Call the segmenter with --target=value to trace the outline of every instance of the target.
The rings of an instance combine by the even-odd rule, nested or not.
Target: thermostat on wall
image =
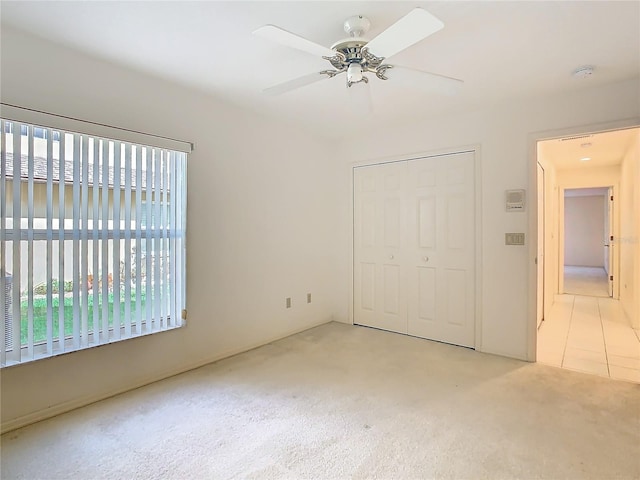
[[[519,190],[506,190],[506,211],[509,212],[520,211],[524,211],[525,207],[525,192],[524,188]]]

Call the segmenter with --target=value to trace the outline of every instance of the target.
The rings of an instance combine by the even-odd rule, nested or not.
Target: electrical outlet
[[[307,302],[308,304],[311,303],[311,293],[307,293]]]
[[[286,308],[291,308],[291,297],[287,297],[286,300]]]

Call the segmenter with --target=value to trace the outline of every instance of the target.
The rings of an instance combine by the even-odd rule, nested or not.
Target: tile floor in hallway
[[[640,383],[640,331],[633,329],[624,314],[618,300],[608,298],[565,294],[557,296],[549,314],[538,330],[538,354],[537,358],[539,362],[572,370],[633,382]]]

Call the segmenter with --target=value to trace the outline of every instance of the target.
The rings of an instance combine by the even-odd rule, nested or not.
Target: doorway
[[[609,251],[614,248],[610,241],[613,231],[613,186],[596,188],[572,188],[564,190],[564,235],[561,239],[564,253],[564,261],[562,266],[564,293],[600,297],[613,297],[614,270],[613,263],[614,255]]]
[[[536,265],[536,357],[539,362],[586,373],[640,383],[640,321],[638,317],[640,297],[640,248],[636,242],[624,242],[629,235],[639,231],[640,223],[637,213],[640,185],[640,128],[574,134],[563,138],[547,138],[537,142],[535,186],[538,194],[538,211],[533,224],[537,226],[536,257],[543,265]]]

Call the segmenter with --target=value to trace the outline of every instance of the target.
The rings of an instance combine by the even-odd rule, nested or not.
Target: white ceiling
[[[550,94],[640,77],[640,1],[595,1],[429,2],[371,1],[301,2],[148,2],[61,2],[1,1],[1,25],[9,25],[102,58],[200,89],[255,111],[293,121],[324,136],[338,137],[370,127],[383,127],[432,116],[481,108],[520,97]],[[342,75],[275,98],[262,96],[261,89],[302,75],[328,68],[327,62],[253,36],[251,32],[263,24],[274,24],[327,46],[346,36],[341,27],[346,16],[365,14],[371,21],[370,39],[417,5],[425,8],[445,22],[444,29],[392,58],[390,62],[465,80],[461,94],[451,97],[409,91],[374,78],[370,79],[375,112],[365,115],[351,111]],[[595,75],[587,79],[574,79],[570,74],[578,65],[596,65]]]
[[[553,165],[559,170],[568,169],[602,167],[620,165],[626,153],[632,148],[640,146],[640,127],[627,129],[573,136],[539,142],[538,148]],[[581,158],[591,158],[587,161],[582,161]]]

